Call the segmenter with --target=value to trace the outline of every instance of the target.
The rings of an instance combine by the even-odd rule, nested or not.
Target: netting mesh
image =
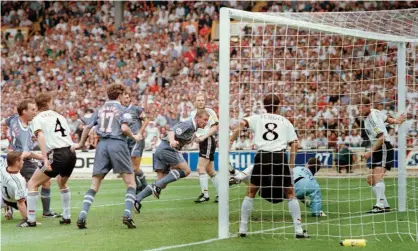
[[[287,18],[312,22],[312,29],[285,25],[277,25],[257,20],[249,22],[247,16],[232,22],[230,50],[230,129],[234,128],[241,119],[252,114],[264,113],[262,102],[264,95],[276,93],[281,99],[280,113],[291,121],[297,131],[301,147],[296,165],[304,165],[307,159],[312,156],[320,158],[325,168],[316,175],[322,192],[322,209],[328,216],[319,218],[311,216],[310,208],[301,203],[302,216],[306,229],[314,236],[322,238],[384,236],[391,239],[396,236],[403,240],[408,236],[415,240],[417,233],[417,179],[413,171],[407,173],[413,177],[407,178],[407,212],[397,212],[397,168],[388,171],[385,179],[387,200],[393,210],[389,213],[377,215],[365,214],[374,204],[376,200],[372,189],[366,182],[368,163],[360,156],[372,146],[364,129],[364,118],[360,115],[359,106],[365,98],[371,99],[373,108],[393,117],[399,117],[397,85],[397,43],[361,38],[329,32],[320,32],[314,27],[317,23],[399,36],[414,39],[418,38],[417,10],[364,13],[285,14]],[[256,196],[250,224],[250,232],[271,236],[292,236],[294,232],[286,202],[279,204],[272,204]],[[418,146],[417,135],[417,113],[418,95],[417,85],[418,67],[417,63],[418,47],[416,43],[407,43],[407,139],[409,151]],[[241,171],[252,164],[247,152],[254,150],[252,133],[248,131],[242,133],[232,147],[237,158],[231,159]],[[246,193],[246,186],[242,184],[230,189],[230,233],[238,232],[242,201]],[[397,147],[398,126],[387,126],[392,144]],[[341,161],[347,159],[350,163],[343,165]],[[282,15],[275,12],[266,15]]]
[[[265,13],[274,16],[284,16],[293,20],[306,21],[313,24],[324,24],[336,27],[337,28],[345,28],[390,35],[395,35],[412,39],[418,39],[418,9],[407,9],[403,10],[383,11],[351,12],[324,12],[312,14],[313,13]]]

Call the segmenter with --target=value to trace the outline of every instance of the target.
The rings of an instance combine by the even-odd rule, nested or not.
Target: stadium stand
[[[1,83],[2,91],[2,119],[16,112],[17,103],[24,98],[33,98],[39,92],[49,91],[53,93],[57,111],[67,116],[73,129],[73,138],[76,142],[81,131],[79,120],[103,103],[106,98],[105,87],[111,83],[120,82],[126,85],[134,95],[134,101],[145,108],[154,123],[147,130],[147,149],[154,149],[171,125],[188,117],[193,109],[193,96],[202,89],[206,90],[210,106],[218,112],[218,43],[213,37],[213,23],[219,19],[219,9],[223,6],[239,9],[277,12],[383,10],[418,7],[418,1],[357,2],[297,1],[280,3],[270,2],[263,3],[236,1],[208,2],[124,2],[124,22],[119,30],[114,29],[115,9],[110,2],[8,2],[3,1],[1,5],[2,23],[1,57],[2,77]],[[359,130],[358,111],[350,105],[357,100],[350,93],[369,93],[382,90],[383,86],[379,83],[370,84],[364,76],[345,76],[352,83],[351,89],[346,85],[318,85],[324,78],[328,77],[336,82],[342,77],[329,72],[318,73],[312,70],[309,74],[291,74],[297,65],[310,62],[299,62],[280,66],[285,68],[278,81],[287,90],[294,88],[306,102],[304,106],[295,106],[303,102],[291,95],[285,96],[282,113],[291,118],[295,118],[293,122],[297,130],[305,132],[299,134],[304,148],[333,147],[340,141],[354,146],[363,144]],[[418,146],[418,84],[410,84],[408,90],[408,146]],[[231,51],[231,68],[236,71],[231,77],[231,83],[239,77],[264,85],[273,81],[254,74],[247,76],[240,72],[241,68],[250,67],[248,62],[237,62],[237,51]],[[250,100],[241,101],[242,107],[231,107],[231,126],[246,114],[263,112],[260,103],[261,92],[250,108]],[[397,96],[394,92],[384,97],[378,94],[374,102],[383,104],[377,108],[393,113]],[[337,38],[333,44],[323,40],[324,50],[319,50],[320,56],[327,57],[336,52],[334,46],[342,41]],[[234,147],[238,149],[254,148],[245,134]],[[396,72],[393,58],[376,59],[376,67],[383,63],[393,66],[385,73]],[[259,56],[262,40],[256,40],[252,50],[244,53],[252,53],[255,58]],[[86,149],[94,149],[96,140],[93,133],[86,144]],[[370,86],[365,90],[361,90],[360,81],[365,81]],[[310,88],[305,89],[300,83],[311,82]],[[395,82],[386,83],[386,88],[394,88]],[[351,55],[351,51],[344,51],[340,57]],[[306,106],[310,107],[309,115],[304,117]],[[326,133],[316,132],[318,128],[328,129]],[[418,77],[418,64],[412,67]],[[232,84],[232,91],[241,89]],[[337,66],[342,62],[330,61]],[[259,69],[260,65],[254,65],[254,70]],[[2,146],[5,136],[2,132]]]

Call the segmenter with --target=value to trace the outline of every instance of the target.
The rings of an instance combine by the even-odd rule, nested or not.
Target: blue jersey
[[[80,119],[85,125],[89,125],[95,122],[92,120],[94,119],[94,115],[96,114],[92,113],[89,113],[87,114],[86,114],[82,117]]]
[[[171,129],[174,133],[175,140],[179,142],[178,147],[177,145],[176,150],[181,150],[183,146],[192,142],[194,138],[196,130],[197,129],[193,119],[190,119],[183,122],[179,122],[173,127]],[[163,140],[167,142],[169,141],[168,138],[168,134]]]
[[[301,177],[306,178],[310,180],[314,180],[315,179],[313,174],[312,173],[309,169],[304,167],[305,166],[296,166],[293,170],[293,179],[295,180]]]
[[[18,115],[16,114],[6,119],[6,123],[9,129],[10,134],[11,136],[11,140],[10,144],[11,148],[15,151],[26,152],[30,151],[33,149],[34,145],[32,138],[34,135],[30,126],[24,127],[24,126],[20,120]]]
[[[96,125],[96,132],[99,138],[108,138],[115,139],[126,140],[127,137],[122,133],[121,126],[124,123],[130,124],[132,120],[131,115],[125,112],[126,108],[117,101],[111,100],[113,101],[108,101],[94,113],[93,117],[90,124],[87,126],[91,127]]]
[[[130,104],[126,109],[125,112],[130,114],[132,118],[132,123],[130,124],[130,128],[134,134],[138,133],[138,132],[142,125],[142,121],[145,116],[144,109],[139,107],[135,105]]]

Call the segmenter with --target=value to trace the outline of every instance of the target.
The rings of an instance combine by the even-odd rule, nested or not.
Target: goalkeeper
[[[302,166],[296,166],[293,171],[293,176],[294,186],[297,198],[303,202],[307,201],[305,204],[310,206],[310,211],[314,217],[326,216],[322,210],[322,198],[321,191],[319,185],[314,176],[321,168],[321,164],[319,160],[315,158],[310,158],[307,163],[306,167]],[[253,167],[252,165],[242,171],[236,174],[230,178],[229,182],[230,186],[233,185],[238,184],[242,181],[248,184],[252,171]],[[306,199],[306,197],[309,197],[310,203]]]

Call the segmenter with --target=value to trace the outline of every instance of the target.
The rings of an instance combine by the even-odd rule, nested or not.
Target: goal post
[[[402,124],[399,128],[398,133],[398,192],[398,209],[401,213],[406,211],[406,125]],[[398,46],[397,56],[398,56],[397,72],[398,90],[398,113],[405,113],[406,103],[406,42],[399,42],[397,46]]]
[[[219,146],[222,146],[219,151],[219,208],[218,206],[219,239],[229,238],[229,190],[228,179],[229,171],[228,173],[229,159],[229,109],[219,109]],[[230,64],[230,40],[230,20],[231,16],[230,9],[226,8],[221,8],[220,13],[220,30],[219,53],[219,107],[229,107],[230,100],[229,98]]]
[[[386,71],[386,60],[382,67],[386,78],[394,78],[397,94],[396,111],[398,115],[408,112],[406,108],[407,78],[409,74],[407,70],[408,48],[414,48],[418,43],[418,9],[397,10],[391,11],[323,13],[257,13],[225,8],[220,9],[219,64],[219,179],[218,237],[221,239],[230,237],[237,229],[230,230],[231,221],[230,190],[228,183],[229,175],[228,168],[230,160],[229,151],[230,124],[231,118],[230,113],[231,101],[236,93],[231,91],[231,38],[237,38],[238,42],[237,47],[241,47],[242,39],[245,35],[243,29],[244,25],[249,25],[253,30],[257,24],[263,30],[261,38],[263,46],[273,46],[273,55],[268,59],[272,61],[273,66],[267,70],[266,62],[262,61],[261,66],[252,72],[260,71],[262,76],[264,71],[270,71],[273,75],[272,80],[265,80],[274,86],[268,85],[267,89],[276,90],[283,87],[275,87],[281,79],[275,79],[274,75],[277,68],[275,60],[276,33],[267,35],[274,41],[270,44],[264,37],[266,26],[273,26],[274,31],[284,27],[286,33],[279,36],[288,36],[287,31],[291,29],[295,30],[290,36],[299,36],[299,31],[307,32],[307,48],[313,47],[309,42],[311,33],[319,37],[318,41],[327,36],[331,37],[356,38],[364,40],[364,47],[369,45],[379,47],[379,40],[397,47],[396,58],[396,78]],[[398,166],[396,176],[396,211],[401,212],[414,212],[408,209],[407,187],[406,153],[407,149],[406,142],[407,129],[405,124],[398,127]],[[242,95],[254,95],[252,85],[257,85],[256,81],[249,83],[249,93],[239,88],[246,80],[239,80],[238,86]],[[413,222],[408,225],[408,234],[418,236],[418,224]],[[351,225],[355,226],[350,217],[349,222],[350,227],[348,236],[369,236],[362,233],[358,235],[351,234]],[[252,47],[248,46],[251,67],[253,68]],[[347,46],[356,47],[354,39],[350,39]],[[387,50],[383,57],[394,57]],[[359,58],[354,55],[347,60],[355,61]],[[284,47],[288,46],[288,38],[284,37]],[[330,198],[326,203],[341,202]],[[387,81],[376,77],[371,81]],[[341,56],[335,60],[344,60],[341,48]],[[286,54],[279,60],[286,61]],[[240,54],[238,61],[242,60],[243,54]],[[413,202],[416,211],[416,197]],[[409,216],[416,220],[416,214]],[[320,236],[334,236],[329,233]],[[251,37],[251,42],[255,41],[257,38]],[[264,228],[257,232],[265,232]],[[299,48],[294,43],[292,47]],[[329,68],[324,71],[332,72]],[[399,233],[404,230],[395,230]],[[244,188],[239,191],[244,193]],[[315,224],[320,224],[319,219]],[[346,47],[343,43],[340,47]],[[415,73],[411,73],[415,79]],[[242,108],[243,104],[237,104]]]

